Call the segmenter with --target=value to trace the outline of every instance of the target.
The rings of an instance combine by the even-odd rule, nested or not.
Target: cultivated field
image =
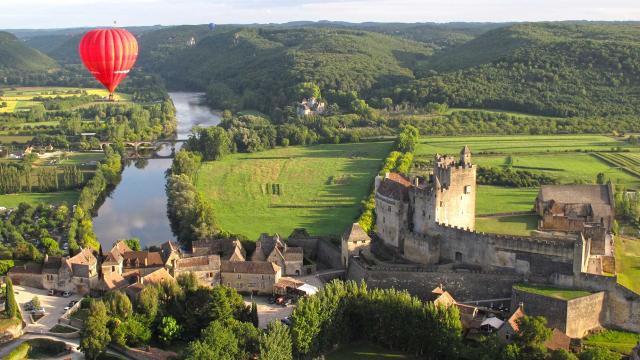
[[[253,154],[235,154],[227,157],[223,160],[204,164],[197,176],[197,187],[213,205],[217,222],[225,230],[243,235],[256,240],[261,232],[277,233],[286,237],[296,228],[307,228],[310,234],[338,237],[359,216],[362,201],[370,192],[374,177],[391,148],[391,143],[374,143],[347,144],[281,148]]]
[[[616,265],[618,276],[618,282],[630,289],[640,294],[640,239],[636,238],[617,236],[615,245]]]
[[[34,105],[39,102],[32,99],[38,97],[67,97],[81,95],[77,92],[83,90],[89,95],[97,95],[103,97],[108,96],[108,91],[103,89],[89,88],[52,87],[19,87],[15,88],[2,88],[3,94],[0,98],[0,103],[4,102],[8,103],[6,107],[0,107],[0,112],[28,111]],[[115,100],[128,100],[131,98],[127,94],[115,93]]]

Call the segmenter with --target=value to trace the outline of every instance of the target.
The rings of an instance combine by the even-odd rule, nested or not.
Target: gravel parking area
[[[268,324],[274,321],[279,321],[284,318],[291,315],[296,305],[283,306],[269,303],[269,298],[262,296],[254,296],[253,299],[256,303],[258,308],[259,328],[266,328]],[[245,297],[244,300],[247,305],[251,305],[251,297]]]
[[[15,296],[22,312],[23,318],[26,324],[25,332],[46,332],[58,323],[58,319],[64,314],[64,309],[70,301],[81,299],[78,295],[74,294],[70,297],[54,296],[48,295],[48,290],[39,289],[17,285],[14,285]],[[38,296],[42,307],[45,309],[45,316],[40,319],[35,323],[32,323],[30,315],[24,308],[24,305],[32,300],[34,296]]]

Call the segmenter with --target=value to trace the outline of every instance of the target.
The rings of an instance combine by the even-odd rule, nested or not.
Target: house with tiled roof
[[[282,240],[278,234],[271,236],[269,234],[263,233],[256,243],[256,248],[251,258],[251,261],[266,261],[275,263],[282,269],[283,275],[301,275],[303,266],[303,249],[300,247],[290,247]]]
[[[124,288],[125,292],[130,296],[134,298],[140,293],[145,286],[152,284],[160,284],[164,282],[174,281],[174,279],[168,271],[164,268],[160,268],[144,275],[139,270],[135,270],[130,272],[126,274],[130,285]]]
[[[160,251],[162,259],[164,262],[166,268],[171,268],[173,261],[182,257],[182,251],[179,245],[175,242],[171,241],[168,241],[160,245]]]
[[[201,286],[207,286],[211,287],[219,285],[221,280],[220,275],[220,265],[221,261],[219,255],[206,255],[204,256],[199,256],[173,259],[171,266],[171,275],[176,278],[181,274],[193,273]]]
[[[160,252],[154,252],[144,250],[146,251],[131,251],[123,253],[123,272],[126,272],[130,270],[138,270],[145,275],[153,272],[161,268],[164,268],[165,264],[163,260]]]
[[[274,286],[280,279],[282,275],[280,267],[274,263],[266,261],[246,261],[242,262],[228,261],[221,261],[220,271],[222,284],[234,288],[239,292],[259,294],[272,294],[274,291]]]
[[[511,315],[504,323],[497,333],[499,338],[505,341],[511,341],[514,334],[516,334],[519,330],[518,320],[522,318],[526,315],[523,308],[522,303]]]
[[[192,250],[193,256],[214,255],[219,255],[221,260],[230,261],[245,261],[246,257],[246,252],[239,239],[205,239],[192,242]]]

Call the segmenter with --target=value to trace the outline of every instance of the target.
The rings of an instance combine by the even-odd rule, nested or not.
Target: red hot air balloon
[[[114,91],[120,82],[126,77],[136,61],[138,53],[138,45],[136,39],[131,33],[124,29],[96,29],[86,33],[81,40],[79,46],[79,54],[86,68],[91,72],[93,76],[105,86],[110,93],[109,98],[112,99]]]

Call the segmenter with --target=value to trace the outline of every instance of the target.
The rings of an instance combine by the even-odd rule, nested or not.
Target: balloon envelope
[[[96,29],[86,33],[81,40],[79,46],[79,54],[86,68],[92,73],[94,77],[104,85],[110,93],[113,93],[120,82],[126,77],[136,61],[138,54],[138,45],[136,39],[131,33],[124,29]]]
[[[215,30],[216,26],[215,23],[210,23],[209,25],[209,29],[211,30]]]

